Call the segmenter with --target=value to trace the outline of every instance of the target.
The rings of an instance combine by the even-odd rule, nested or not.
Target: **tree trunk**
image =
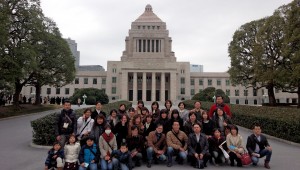
[[[267,87],[266,87],[268,91],[269,101],[270,106],[275,106],[276,105],[276,101],[274,91],[274,85],[275,84],[271,83],[270,84],[269,83]]]
[[[40,105],[42,101],[41,100],[41,86],[38,82],[35,86],[36,90],[36,94],[35,98],[36,96],[35,105]]]
[[[297,88],[298,92],[297,90],[298,97],[298,101],[297,108],[300,108],[300,79],[298,82],[298,90]]]
[[[20,106],[19,102],[20,96],[20,94],[22,90],[23,85],[18,82],[15,82],[15,92],[13,96],[13,104],[15,108],[19,108]]]

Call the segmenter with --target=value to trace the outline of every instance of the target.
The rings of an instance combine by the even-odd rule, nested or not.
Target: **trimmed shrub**
[[[82,88],[84,89],[79,89],[75,91],[75,92],[70,98],[72,104],[77,104],[78,97],[79,99],[80,97],[82,103],[85,100],[81,97],[84,95],[88,96],[87,97],[85,101],[86,104],[89,105],[93,105],[98,101],[99,101],[103,104],[107,104],[109,101],[108,97],[105,93],[104,90],[93,88]]]
[[[54,128],[57,122],[57,117],[60,112],[56,112],[30,122],[33,129],[33,143],[37,144],[38,145],[52,145],[53,143],[56,139],[55,132],[55,128]],[[119,105],[124,103],[127,109],[132,106],[132,103],[127,101],[119,101],[117,102],[104,105],[103,106],[103,111],[107,114],[109,114],[110,110],[115,109],[119,110]],[[77,109],[79,110],[75,110],[77,118],[81,117],[85,109]]]
[[[280,138],[291,141],[295,142],[300,143],[300,110],[296,108],[269,107],[259,106],[240,105],[232,104],[228,104],[230,108],[233,115],[232,119],[234,123],[240,126],[245,127],[251,129],[253,124],[257,123],[261,124],[264,133]],[[188,100],[184,101],[187,109],[193,109],[195,100]],[[202,109],[209,110],[213,103],[211,102],[201,102]]]

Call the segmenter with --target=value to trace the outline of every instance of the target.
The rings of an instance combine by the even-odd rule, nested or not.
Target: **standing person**
[[[106,113],[102,111],[102,103],[99,101],[97,101],[95,106],[95,110],[93,111],[91,116],[93,120],[94,119],[96,119],[94,118],[98,115],[104,115],[102,116],[106,117]]]
[[[248,137],[246,147],[248,151],[251,156],[252,160],[254,166],[256,166],[259,161],[259,158],[266,156],[265,162],[264,165],[265,168],[270,169],[270,167],[269,163],[271,159],[272,153],[272,148],[269,143],[267,139],[264,135],[261,134],[261,126],[258,124],[254,124],[252,130],[253,128],[253,134],[252,134],[249,136]]]
[[[53,147],[48,151],[48,155],[46,160],[45,163],[45,170],[51,169],[53,168],[57,168],[57,170],[63,170],[63,166],[64,152],[59,142],[54,142]]]
[[[216,113],[217,115],[217,109],[218,107],[222,107],[224,110],[224,111],[229,118],[233,117],[232,116],[232,114],[228,105],[224,103],[223,96],[219,95],[217,95],[216,98],[216,103],[212,105],[209,111],[209,117],[212,118]]]
[[[194,132],[193,129],[193,125],[197,123],[201,125],[201,122],[196,119],[197,117],[196,118],[196,113],[191,111],[190,111],[189,115],[189,119],[184,123],[184,131],[188,136]]]
[[[156,126],[153,120],[152,115],[147,115],[145,120],[144,127],[144,131],[143,136],[145,140],[147,140],[147,136],[148,136],[150,132],[154,131],[156,128]]]
[[[121,118],[121,121],[117,123],[116,127],[114,128],[113,132],[116,136],[117,144],[118,148],[120,147],[122,142],[128,135],[129,121],[129,117],[128,119],[127,115],[123,115]]]
[[[142,135],[143,135],[144,131],[144,126],[142,121],[141,116],[142,115],[138,114],[134,116],[132,120],[133,121],[130,121],[128,128],[128,136],[131,136],[131,127],[133,126],[137,126],[138,128],[139,134]]]
[[[204,112],[203,110],[202,115],[201,121],[202,125],[202,133],[206,134],[207,138],[211,137],[213,134],[213,132],[212,132],[215,127],[215,122],[209,118],[208,114],[205,110]]]
[[[166,141],[165,143],[166,138],[165,134],[161,133],[163,132],[163,125],[159,124],[156,125],[156,130],[149,133],[149,135],[147,139],[148,148],[147,149],[147,159],[148,161],[147,166],[149,169],[152,165],[152,163],[153,157],[156,162],[157,162],[157,158],[158,159],[162,161],[165,161],[166,159],[165,153],[166,149]]]
[[[193,125],[193,127],[194,133],[193,133],[189,135],[188,144],[188,155],[190,159],[191,163],[191,165],[195,167],[195,168],[199,168],[202,169],[207,166],[207,162],[210,158],[209,149],[208,151],[209,147],[208,141],[205,135],[201,133],[201,125],[197,123]]]
[[[164,105],[166,110],[167,110],[168,118],[170,119],[171,118],[172,108],[172,101],[170,100],[166,100]]]
[[[77,134],[77,121],[75,113],[71,108],[71,104],[70,101],[65,101],[65,103],[63,107],[63,109],[59,115],[58,113],[57,119],[57,123],[55,126],[55,130],[56,140],[59,141],[62,147],[64,146],[66,142],[68,137],[72,134],[74,135]]]
[[[228,150],[227,147],[227,145],[222,142],[224,142],[226,141],[224,137],[222,136],[221,135],[221,131],[219,129],[215,128],[212,132],[213,132],[213,136],[209,138],[208,137],[209,147],[209,151],[212,157],[212,160],[213,164],[217,165],[225,163],[225,157],[221,149],[220,150],[220,145],[223,145],[221,146],[225,151]]]
[[[178,164],[183,164],[187,157],[186,151],[187,151],[188,138],[186,134],[182,131],[180,129],[180,124],[178,121],[174,121],[172,126],[172,130],[167,133],[166,138],[168,148],[167,149],[167,153],[168,159],[167,166],[170,167],[172,166],[173,159],[172,161],[173,155],[175,155],[177,156],[176,160],[178,161]]]
[[[78,168],[78,160],[80,149],[80,143],[78,142],[76,142],[76,137],[73,135],[72,134],[69,138],[69,140],[66,144],[64,148],[65,162],[64,166],[64,170],[77,170]]]
[[[141,111],[141,119],[143,124],[145,121],[146,116],[149,115],[149,111],[148,108],[144,107],[143,107]]]
[[[205,111],[201,109],[201,101],[195,101],[194,104],[194,109],[191,110],[191,111],[196,113],[196,117],[198,117],[196,119],[201,122],[202,112]]]
[[[178,121],[180,125],[180,130],[183,130],[184,129],[183,124],[184,123],[183,120],[179,115],[179,111],[177,109],[173,109],[171,115],[171,117],[168,121],[167,127],[170,128],[167,130],[172,130],[173,123],[174,121]]]
[[[136,167],[140,167],[141,166],[142,154],[144,147],[144,139],[142,135],[138,134],[139,130],[139,128],[135,125],[131,127],[131,136],[128,137],[126,141],[127,141],[129,150],[131,153],[132,160],[135,161],[135,165]]]
[[[168,118],[168,110],[166,109],[161,109],[160,112],[160,117],[156,120],[155,124],[158,125],[156,124],[160,124],[164,127],[163,132],[165,134],[172,128],[167,126],[168,124],[169,119]]]
[[[99,149],[95,143],[94,142],[94,138],[92,137],[87,137],[86,141],[86,145],[83,146],[80,151],[79,155],[79,159],[80,165],[79,170],[87,170],[88,167],[89,169],[90,170],[97,170],[97,165],[99,161],[99,153],[100,155]]]
[[[89,136],[92,129],[94,123],[94,119],[91,118],[91,109],[88,108],[84,110],[84,112],[83,116],[78,118],[77,123],[77,134],[78,138],[80,141],[81,146],[82,146],[86,143],[85,140],[87,136]]]
[[[105,117],[101,114],[99,115],[97,115],[94,122],[90,135],[90,136],[94,138],[95,140],[96,145],[98,145],[99,141],[99,137],[104,133],[106,124],[107,124],[106,121]]]
[[[117,116],[117,110],[115,109],[113,109],[110,111],[110,115],[107,120],[110,125],[113,132],[115,132],[115,127],[119,121],[118,117]]]
[[[136,114],[141,114],[141,111],[144,106],[144,102],[141,100],[140,100],[137,102],[137,106],[135,110],[136,112]]]
[[[80,107],[81,103],[81,99],[79,98],[78,97],[77,102],[78,107]]]
[[[156,101],[154,101],[151,105],[151,113],[150,113],[152,116],[155,122],[159,117],[160,113],[159,107],[159,103]]]
[[[226,137],[230,130],[230,126],[232,123],[230,118],[228,117],[227,116],[224,112],[223,108],[222,107],[218,107],[217,110],[217,114],[213,116],[213,120],[215,124],[215,127],[220,129],[221,131],[221,135],[225,137]]]
[[[119,109],[117,115],[119,120],[121,120],[122,116],[127,114],[126,111],[126,105],[122,103],[119,105]]]
[[[132,107],[128,109],[128,116],[129,120],[133,120],[132,119],[136,114],[136,112],[134,108]]]
[[[231,125],[230,132],[227,136],[226,139],[227,148],[229,149],[230,163],[231,166],[234,166],[234,159],[237,163],[237,166],[242,168],[241,155],[244,151],[244,149],[242,143],[243,143],[242,136],[238,133],[238,129],[236,125]]]
[[[179,110],[179,115],[183,120],[184,122],[188,120],[188,116],[189,112],[186,108],[185,110],[185,103],[183,102],[179,102],[178,106]]]

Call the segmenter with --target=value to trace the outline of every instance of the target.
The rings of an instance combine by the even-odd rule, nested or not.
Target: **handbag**
[[[243,165],[248,165],[252,163],[252,161],[251,156],[247,153],[249,152],[243,152],[245,153],[241,154],[241,159],[240,157],[242,164]]]

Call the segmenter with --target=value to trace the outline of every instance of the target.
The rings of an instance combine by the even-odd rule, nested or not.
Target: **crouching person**
[[[188,146],[188,155],[191,162],[191,165],[195,167],[196,168],[202,169],[205,167],[206,167],[207,162],[210,158],[210,155],[208,149],[208,142],[206,136],[203,134],[199,132],[201,132],[201,128],[200,124],[196,123],[193,126],[193,131],[195,132],[189,135]]]
[[[53,148],[52,148],[48,151],[48,155],[46,160],[45,163],[45,170],[56,168],[59,170],[63,170],[63,166],[64,166],[63,162],[64,156],[64,152],[62,148],[61,150],[61,144],[59,142],[55,142],[53,145]]]
[[[132,161],[131,154],[128,150],[127,144],[124,142],[122,142],[119,150],[114,150],[111,155],[113,155],[111,156],[118,160],[119,166],[117,166],[121,168],[121,170],[132,170]],[[116,166],[118,165],[115,162]],[[116,167],[115,169],[117,169]]]
[[[254,166],[256,166],[259,160],[259,158],[266,156],[265,162],[264,165],[265,168],[270,169],[269,163],[272,155],[272,149],[267,139],[264,135],[261,134],[261,127],[259,124],[255,124],[253,127],[253,134],[252,134],[248,137],[246,146],[248,151],[251,156],[252,160]]]
[[[87,137],[86,140],[86,145],[83,146],[80,151],[79,155],[79,159],[80,165],[79,170],[85,170],[88,168],[91,170],[97,170],[97,165],[99,161],[100,152],[97,146],[94,142],[94,138],[92,137]]]
[[[172,126],[172,130],[167,133],[167,144],[168,148],[167,149],[167,153],[168,159],[167,166],[170,167],[172,166],[173,156],[173,155],[177,155],[176,161],[177,159],[178,164],[183,164],[184,160],[186,160],[187,156],[186,150],[187,150],[188,137],[187,136],[183,131],[179,130],[180,126],[179,122],[178,121],[174,121]]]
[[[166,150],[166,145],[165,138],[166,140],[165,134],[161,133],[163,132],[163,125],[159,124],[157,124],[156,130],[149,133],[147,140],[148,145],[147,152],[147,158],[148,160],[147,167],[150,168],[153,160],[153,157],[156,164],[158,160],[163,161],[167,160],[166,159],[166,157],[164,154]]]
[[[139,128],[135,125],[134,124],[131,128],[131,137],[127,138],[128,148],[131,154],[132,160],[136,163],[134,164],[136,167],[140,167],[141,165],[142,156],[142,152],[144,148],[144,141],[143,136],[142,136],[138,134]]]

